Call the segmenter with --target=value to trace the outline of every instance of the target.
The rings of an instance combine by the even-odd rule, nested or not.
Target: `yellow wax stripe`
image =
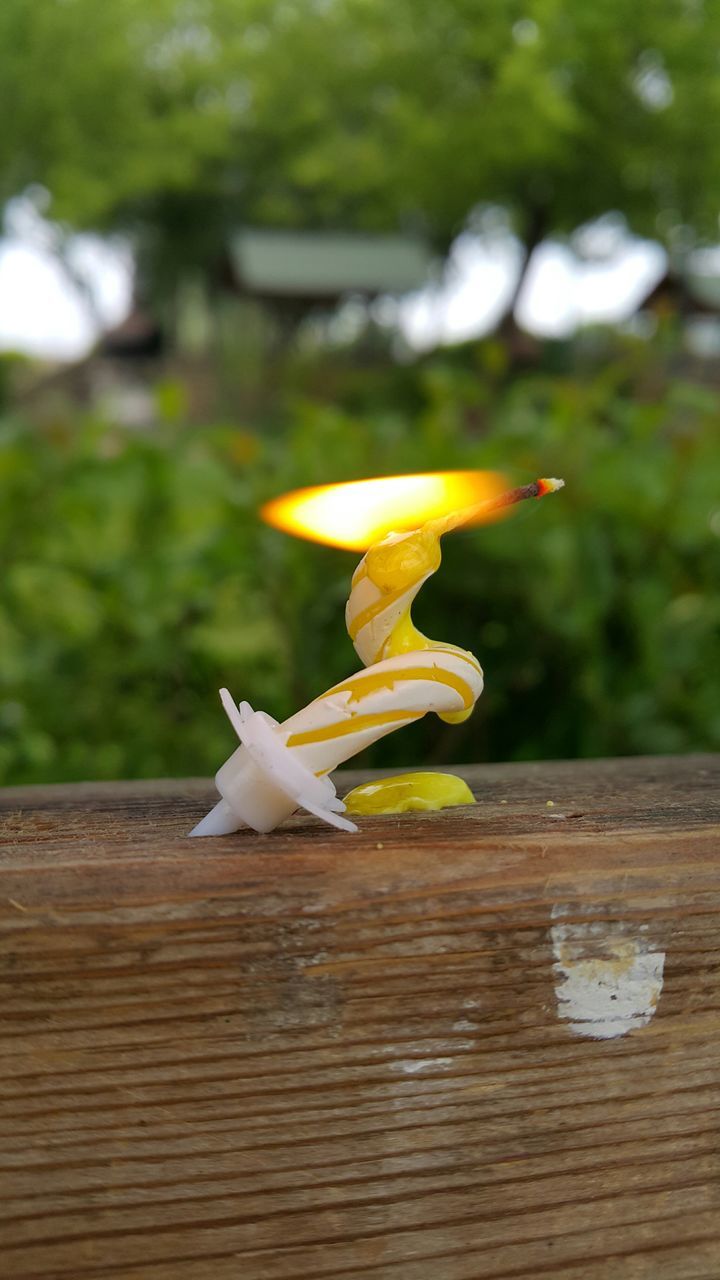
[[[441,647],[433,642],[431,642],[430,651],[434,653],[441,653],[462,659],[467,662],[482,676],[482,669],[479,662],[475,656],[467,651],[462,650],[451,647]]]
[[[480,663],[471,653],[428,640],[417,633],[420,640],[425,641],[424,645],[419,643],[415,651],[429,652],[448,655],[459,658],[465,661],[482,677],[483,673]],[[388,658],[401,655],[391,652],[385,653],[389,646],[392,650],[393,637],[398,628],[395,628],[394,632],[384,641],[373,658],[373,665]]]
[[[315,729],[290,735],[285,744],[289,747],[296,747],[313,744],[372,728],[385,724],[398,723],[420,718],[426,713],[423,711],[392,711],[351,717],[350,719]]]
[[[430,666],[402,668],[380,672],[371,672],[355,676],[334,687],[329,693],[333,694],[347,691],[351,692],[351,701],[360,701],[363,697],[382,689],[393,689],[396,683],[403,681],[423,680],[436,682],[454,689],[460,696],[465,708],[472,706],[475,700],[469,684],[461,677],[441,667]]]
[[[365,626],[386,609],[407,594],[409,588],[407,584],[401,588],[383,595],[376,601],[357,614],[355,618],[350,620],[348,624],[348,634],[353,641],[360,631]]]

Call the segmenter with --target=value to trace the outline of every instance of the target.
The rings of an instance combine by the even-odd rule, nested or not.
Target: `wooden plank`
[[[190,841],[185,836],[214,795],[205,781],[99,784],[0,791],[0,1179],[0,1275],[11,1278],[153,1280],[505,1280],[716,1280],[720,1273],[720,762],[716,756],[464,768],[480,802],[475,808],[363,820],[361,835],[351,838],[299,816],[275,833]]]

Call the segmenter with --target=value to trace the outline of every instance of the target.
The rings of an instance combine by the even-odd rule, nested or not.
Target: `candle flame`
[[[507,485],[503,474],[489,471],[452,471],[383,477],[300,489],[275,498],[263,506],[260,513],[263,520],[274,527],[299,537],[354,551],[363,551],[390,532],[403,532],[417,528],[429,521],[443,518],[499,497]],[[478,524],[501,518],[505,513],[501,508],[477,513],[468,519],[468,524]]]

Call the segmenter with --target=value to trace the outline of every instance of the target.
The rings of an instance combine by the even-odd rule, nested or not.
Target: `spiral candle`
[[[196,835],[225,834],[244,824],[262,832],[271,830],[300,805],[337,826],[355,831],[354,825],[338,815],[343,807],[326,775],[372,742],[432,711],[453,724],[469,716],[483,688],[483,672],[473,654],[453,645],[429,640],[414,627],[409,611],[420,588],[441,564],[440,536],[465,518],[462,512],[406,534],[392,534],[370,548],[355,571],[346,610],[347,629],[365,669],[340,682],[280,725],[244,704],[240,717],[228,695],[222,699],[243,743],[215,775],[222,799],[191,834]],[[514,491],[522,496],[542,496],[536,492]]]

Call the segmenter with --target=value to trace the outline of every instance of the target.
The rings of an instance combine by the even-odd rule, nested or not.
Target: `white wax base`
[[[254,712],[247,702],[236,706],[227,690],[221,690],[221,701],[242,742],[217,773],[215,780],[221,799],[214,808],[191,832],[192,836],[226,835],[245,825],[260,833],[270,832],[300,807],[330,824],[350,832],[357,832],[357,826],[341,816],[344,805],[337,797],[334,786],[328,776],[318,776],[301,763],[286,744],[287,733],[276,722],[262,712]]]
[[[240,746],[218,771],[216,783],[222,798],[214,808],[191,832],[192,837],[228,834],[246,825],[261,834],[271,831],[297,808],[297,802],[281,789],[273,785],[255,763],[244,746]]]

